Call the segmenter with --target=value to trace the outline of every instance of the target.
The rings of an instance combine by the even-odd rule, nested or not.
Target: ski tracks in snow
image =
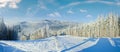
[[[74,52],[81,51],[82,50],[90,47],[96,45],[99,40],[99,39],[100,38],[96,39],[91,38],[87,40],[86,41],[76,45],[67,49],[60,51],[63,52]]]
[[[112,46],[115,47],[116,46],[114,41],[110,38],[108,38],[109,41]]]

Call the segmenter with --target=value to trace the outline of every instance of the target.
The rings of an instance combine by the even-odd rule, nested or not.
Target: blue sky
[[[97,17],[99,15],[106,15],[110,13],[111,12],[115,13],[119,15],[120,15],[120,0],[0,0],[0,15],[3,16],[3,17],[7,24],[8,23],[14,23],[22,21],[39,21],[44,19],[48,19],[61,20],[66,21],[81,22],[87,22],[94,21]]]

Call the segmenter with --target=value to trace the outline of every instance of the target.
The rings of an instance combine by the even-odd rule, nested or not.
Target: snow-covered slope
[[[0,41],[0,43],[3,43],[1,44],[0,45],[3,49],[6,49],[2,51],[4,51],[8,49],[8,50],[12,50],[9,52],[13,51],[18,52],[24,51],[31,52],[50,52],[48,51],[56,52],[60,52],[61,51],[62,52],[67,51],[71,51],[72,50],[74,52],[74,50],[71,49],[75,48],[75,51],[84,49],[94,45],[97,43],[98,39],[96,39],[93,41],[88,41],[92,39],[84,37],[76,37],[68,35],[64,36],[59,36],[55,37],[55,36],[43,39],[38,40],[34,40],[20,41]],[[76,50],[76,47],[81,47],[79,49],[77,48]],[[9,49],[10,48],[12,49]]]
[[[17,27],[15,28],[20,27],[22,29],[26,29],[31,28],[32,31],[33,29],[32,28],[36,29],[44,27],[47,25],[52,29],[54,28],[55,31],[57,27],[57,30],[68,26],[69,25],[73,25],[77,23],[67,22],[54,20],[42,20],[39,22],[27,22],[25,21],[20,23],[14,26]]]

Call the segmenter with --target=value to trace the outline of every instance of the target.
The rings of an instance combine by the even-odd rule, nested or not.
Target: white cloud
[[[66,12],[69,14],[73,14],[74,12],[70,10]]]
[[[99,0],[87,0],[89,1],[84,1],[84,3],[94,3],[98,1]]]
[[[26,12],[26,16],[29,17],[31,17],[35,14],[31,11],[32,9],[32,8],[28,8]],[[34,12],[35,12],[35,11],[34,10]]]
[[[116,2],[112,1],[114,2],[110,1],[98,0],[90,0],[83,2],[86,3],[97,3],[95,2],[100,3],[110,5],[112,5],[120,6],[120,5],[119,5],[120,1],[116,0]]]
[[[43,1],[44,0],[38,0],[38,5],[37,6],[41,9],[45,9],[46,11],[47,7]]]
[[[62,9],[67,7],[74,6],[80,4],[80,2],[73,2],[69,4],[61,7],[59,8]]]
[[[48,14],[49,17],[61,17],[61,14],[59,12],[56,12]]]
[[[21,2],[21,0],[0,0],[0,8],[3,8],[9,6],[7,7],[14,8],[18,8],[17,4]]]
[[[88,1],[78,2],[72,2],[64,6],[60,7],[60,9],[61,9],[74,6],[82,4],[93,3],[100,3],[109,5],[113,5],[120,6],[120,1],[113,2],[109,1],[97,0],[86,0]]]
[[[2,8],[6,6],[8,4],[6,3],[0,3],[0,8]]]
[[[47,6],[45,5],[44,0],[38,0],[36,5],[34,5],[30,7],[26,10],[26,16],[28,17],[32,17],[41,10],[48,10]]]
[[[88,18],[94,17],[93,16],[89,14],[85,16],[87,17]]]
[[[85,13],[83,12],[87,12],[88,11],[84,9],[80,9],[80,12]]]
[[[71,3],[67,6],[71,6],[80,4],[80,2],[74,2],[72,3]]]
[[[12,8],[18,8],[18,6],[14,3],[10,3],[9,7]]]
[[[97,1],[100,3],[106,4],[110,5],[115,4],[114,2],[106,1]]]
[[[50,17],[54,17],[56,16],[52,13],[47,15]]]
[[[117,3],[115,4],[120,6],[120,2]]]
[[[116,0],[117,3],[115,4],[118,5],[120,6],[120,0]]]
[[[61,17],[60,13],[59,12],[55,12],[54,15],[58,16],[56,17]]]

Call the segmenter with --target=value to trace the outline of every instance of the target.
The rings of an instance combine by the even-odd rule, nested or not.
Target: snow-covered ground
[[[112,40],[111,40],[115,46],[115,47],[119,47],[120,49],[120,37],[116,37],[118,38],[112,38]]]
[[[120,50],[119,44],[120,42],[119,43],[120,38],[115,39],[111,38],[92,38],[82,37],[78,37],[67,35],[63,36],[53,36],[48,38],[36,40],[19,41],[0,41],[0,52],[25,52],[23,51],[28,52],[76,52],[80,51],[85,52],[91,51],[89,52],[96,52],[97,50],[99,51],[103,51],[101,52],[105,51],[109,51],[109,48],[111,52],[113,51],[117,52],[115,51],[119,52]]]
[[[108,38],[108,39],[111,44],[111,45],[115,47],[116,46],[114,41],[110,38]]]
[[[77,52],[90,47],[96,45],[99,40],[100,39],[96,39],[93,43],[93,41],[89,41],[83,44],[79,45],[79,46],[68,51],[69,52]]]
[[[55,37],[55,36],[48,38],[37,40],[22,41],[0,41],[0,43],[3,43],[1,44],[0,44],[2,47],[2,48],[7,50],[6,47],[7,45],[7,49],[9,47],[13,48],[12,51],[20,51],[35,52],[49,52],[50,51],[55,52],[53,51],[58,52],[63,51],[63,52],[68,50],[66,49],[69,49],[73,51],[75,51],[69,48],[76,46],[74,45],[82,44],[79,46],[79,50],[85,49],[86,48],[92,46],[97,43],[98,39],[94,41],[87,41],[91,38],[81,37],[76,37],[68,35],[64,36],[59,36]]]

